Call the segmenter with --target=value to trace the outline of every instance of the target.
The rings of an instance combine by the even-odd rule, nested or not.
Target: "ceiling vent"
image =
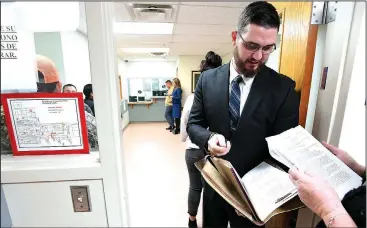
[[[175,7],[171,5],[149,4],[133,3],[131,4],[126,4],[134,20],[135,21],[156,22],[170,22],[174,21],[174,19]]]
[[[151,56],[160,57],[166,57],[167,55],[167,53],[165,52],[154,52],[150,53]]]

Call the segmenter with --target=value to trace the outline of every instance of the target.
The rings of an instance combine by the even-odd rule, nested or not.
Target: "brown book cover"
[[[296,194],[290,197],[284,203],[267,215],[267,217],[261,220],[256,211],[254,206],[254,202],[251,202],[249,195],[239,176],[236,172],[231,163],[220,158],[212,157],[208,156],[195,164],[200,171],[203,177],[208,184],[231,205],[236,209],[238,214],[248,218],[250,220],[256,225],[260,226],[265,224],[275,215],[294,210],[304,207],[304,204],[300,200]],[[266,162],[273,166],[271,161]]]

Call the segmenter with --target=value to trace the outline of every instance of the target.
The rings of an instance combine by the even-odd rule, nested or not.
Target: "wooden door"
[[[310,25],[312,9],[312,2],[270,2],[275,6],[282,17],[282,25],[283,27],[281,43],[281,51],[279,59],[279,72],[292,78],[296,83],[296,91],[299,96],[300,101],[299,114],[300,112],[299,124],[304,127],[306,120],[309,97],[314,59],[316,45],[318,25]],[[274,227],[291,227],[296,225],[297,211],[286,213],[273,217],[266,225],[267,228]]]
[[[122,100],[123,99],[123,95],[122,82],[121,75],[118,76],[119,80],[119,85],[120,99]]]
[[[310,25],[312,9],[312,2],[272,2],[272,3],[282,15],[283,28],[281,49],[279,67],[280,71],[279,72],[288,76],[296,82],[296,90],[299,95],[300,101],[300,107],[299,109],[300,113],[299,124],[304,127],[306,120],[309,96],[313,67],[317,36],[318,25]]]

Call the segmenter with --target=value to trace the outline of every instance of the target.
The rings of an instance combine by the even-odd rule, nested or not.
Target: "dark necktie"
[[[239,85],[239,84],[242,80],[242,78],[240,75],[231,81],[231,91],[229,101],[229,110],[230,124],[230,128],[231,134],[233,137],[234,132],[236,131],[237,125],[239,121],[240,115],[240,111],[241,93]]]

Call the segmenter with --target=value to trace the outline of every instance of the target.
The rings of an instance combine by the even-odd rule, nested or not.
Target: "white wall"
[[[354,8],[352,24],[349,36],[349,42],[348,42],[345,60],[343,63],[344,65],[340,72],[343,75],[338,82],[337,89],[339,92],[340,96],[335,96],[333,112],[332,120],[332,124],[330,127],[331,132],[328,139],[332,144],[337,145],[339,144],[340,136],[341,133],[345,110],[346,110],[347,96],[350,89],[349,87],[353,70],[353,65],[354,65],[357,46],[358,41],[360,34],[360,30],[361,22],[364,21],[363,12],[364,14],[365,3],[361,2],[356,2]]]
[[[329,70],[325,90],[320,90],[317,84],[318,94],[313,92],[315,88],[315,83],[319,83],[321,72],[321,67],[314,68],[313,79],[311,91],[310,104],[317,98],[317,103],[314,120],[312,124],[312,116],[308,116],[308,121],[306,125],[313,126],[313,135],[320,140],[324,140],[346,151],[354,157],[360,163],[365,164],[365,99],[366,101],[365,91],[365,7],[364,3],[340,2],[338,5],[338,13],[335,21],[326,25],[326,37],[324,41],[324,54],[322,66],[328,66]],[[323,35],[317,38],[322,39]],[[309,111],[308,115],[313,114]]]
[[[126,72],[127,74],[127,78],[142,77],[155,77],[172,78],[172,79],[176,77],[176,63],[175,61],[169,62],[171,61],[130,61],[126,63],[127,70]]]
[[[42,55],[50,59],[56,66],[56,68],[59,74],[59,78],[62,83],[66,82],[65,74],[65,70],[63,57],[62,52],[62,47],[61,36],[60,32],[35,32],[34,35],[34,39],[36,54]]]
[[[340,81],[343,76],[343,71],[349,38],[349,36],[354,9],[354,2],[338,2],[338,9],[336,19],[335,21],[328,24],[327,25],[325,49],[322,66],[324,67],[328,67],[328,73],[325,90],[319,89],[313,127],[313,134],[317,139],[326,141],[329,139],[331,132],[330,128],[333,124],[333,115],[334,117],[338,97],[344,95],[339,94],[340,88]]]
[[[102,180],[90,180],[86,181],[69,181],[28,183],[6,184],[1,184],[4,190],[4,194],[8,205],[13,227],[28,227],[32,226],[39,227],[107,227],[106,209],[105,205]],[[89,189],[91,212],[74,212],[71,195],[70,186],[85,186],[86,184]]]
[[[206,57],[204,56],[179,56],[178,73],[178,78],[180,79],[183,92],[182,103],[183,105],[185,102],[187,97],[191,94],[192,94],[192,71],[197,71],[200,69],[200,65],[201,61]]]
[[[222,57],[222,63],[225,64],[229,63],[233,56],[233,53],[231,52],[223,56]]]
[[[366,73],[365,66],[366,57],[365,42],[365,11],[363,14],[363,19],[360,28],[360,33],[357,45],[349,89],[343,123],[340,137],[339,146],[345,150],[361,164],[365,165],[365,138],[366,134],[365,117],[366,108],[365,103],[366,99],[365,92]]]
[[[62,53],[63,57],[64,65],[65,76],[66,80],[61,83],[66,84],[70,83],[74,84],[79,92],[82,92],[85,84],[91,83],[90,63],[88,43],[87,37],[78,31],[72,32],[61,32]]]

